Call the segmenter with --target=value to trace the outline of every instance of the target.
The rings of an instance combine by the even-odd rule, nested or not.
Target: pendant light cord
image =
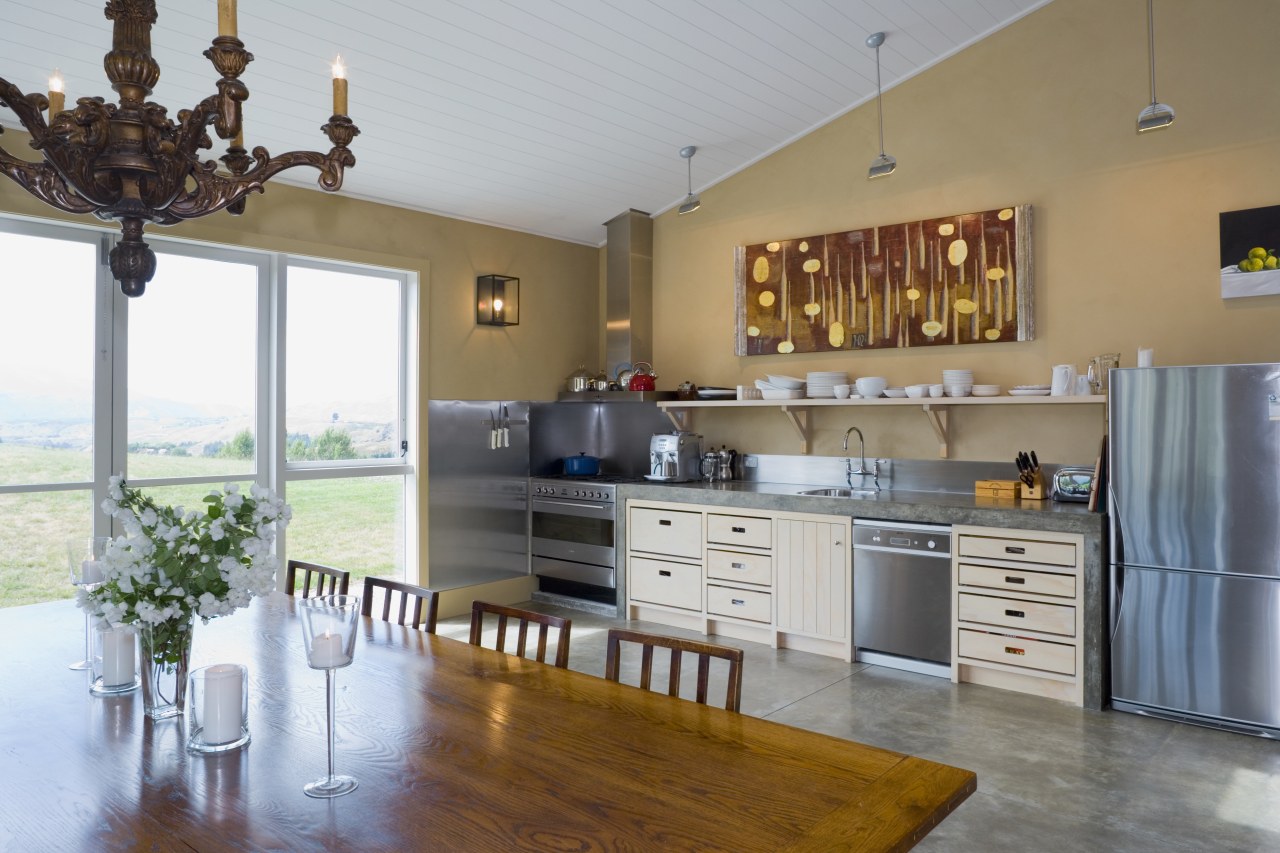
[[[1148,29],[1149,67],[1150,81],[1151,103],[1153,105],[1157,104],[1156,85],[1156,72],[1154,38],[1153,0],[1148,0],[1147,4],[1148,22]]]
[[[691,181],[691,164],[692,154],[687,159],[686,157],[688,180],[688,196],[692,196]]]
[[[877,89],[877,102],[879,133],[880,154],[883,158],[885,154],[883,127],[882,92],[881,87],[881,72],[879,55],[881,46],[877,45],[875,49],[876,53]]]

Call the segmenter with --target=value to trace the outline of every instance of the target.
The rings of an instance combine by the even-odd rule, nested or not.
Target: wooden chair
[[[512,654],[506,648],[507,620],[512,619],[519,621],[517,645],[514,655],[525,657],[529,625],[533,623],[539,625],[537,647],[535,659],[545,664],[549,628],[557,628],[555,667],[568,668],[571,619],[480,601],[473,601],[469,643],[478,646],[482,645],[484,614],[491,613],[497,616],[496,651]]]
[[[315,577],[314,595],[348,595],[350,576],[349,571],[298,560],[288,560],[286,570],[285,593],[294,596],[296,575],[299,570],[303,570],[302,598],[308,598],[312,593],[312,578]],[[326,580],[329,589],[325,590]]]
[[[654,647],[671,649],[671,659],[668,695],[679,697],[681,662],[684,651],[698,655],[697,703],[706,704],[711,657],[727,660],[729,667],[725,708],[739,713],[741,700],[743,651],[737,648],[680,638],[623,629],[610,629],[607,638],[605,679],[620,682],[620,644],[625,641],[643,645],[640,688],[648,690],[650,686]]]
[[[416,630],[421,626],[428,633],[436,633],[439,601],[438,593],[428,588],[377,577],[365,577],[361,604],[362,616],[372,616],[374,589],[382,589],[381,620],[391,622],[390,613],[393,600],[398,597],[399,603],[395,622],[404,627],[408,608],[408,602],[413,599],[410,627]]]

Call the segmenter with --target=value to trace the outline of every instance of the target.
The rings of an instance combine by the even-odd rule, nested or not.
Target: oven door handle
[[[531,501],[531,510],[535,512],[545,512],[550,514],[569,515],[588,518],[599,518],[612,519],[613,515],[612,505],[593,503],[554,500],[542,498],[536,498]]]

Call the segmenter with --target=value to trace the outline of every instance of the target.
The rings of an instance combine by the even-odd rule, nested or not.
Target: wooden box
[[[1016,480],[976,480],[975,485],[975,495],[979,497],[1012,499],[1020,496],[1022,483]]]

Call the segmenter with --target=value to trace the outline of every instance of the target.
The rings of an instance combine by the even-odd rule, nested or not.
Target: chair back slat
[[[301,598],[308,598],[313,594],[317,596],[330,595],[347,595],[349,589],[350,571],[299,560],[288,560],[286,564],[285,593],[294,596],[297,574],[300,569],[303,573],[303,580],[301,590]],[[315,581],[315,590],[312,590],[313,577]]]
[[[390,622],[391,607],[395,598],[398,602],[396,624],[405,626],[409,600],[414,602],[409,626],[416,631],[420,627],[428,633],[436,633],[439,601],[438,593],[425,587],[377,577],[365,577],[364,582],[364,592],[361,602],[361,611],[364,616],[372,616],[375,590],[382,590],[381,620]]]
[[[484,617],[486,613],[495,615],[497,620],[496,651],[512,654],[507,647],[507,627],[509,619],[519,624],[517,629],[514,625],[515,656],[526,657],[529,635],[529,625],[539,625],[535,661],[546,663],[549,630],[556,629],[556,655],[554,665],[560,668],[568,668],[571,623],[570,619],[482,601],[473,601],[469,643],[482,646]]]
[[[671,650],[668,686],[668,695],[678,698],[683,652],[698,654],[696,702],[707,705],[709,687],[711,658],[724,659],[728,664],[728,670],[725,709],[740,712],[743,653],[741,649],[704,642],[624,629],[610,629],[607,639],[605,677],[615,682],[620,681],[621,661],[621,642],[631,642],[641,646],[640,688],[650,690],[654,648],[659,647]]]

